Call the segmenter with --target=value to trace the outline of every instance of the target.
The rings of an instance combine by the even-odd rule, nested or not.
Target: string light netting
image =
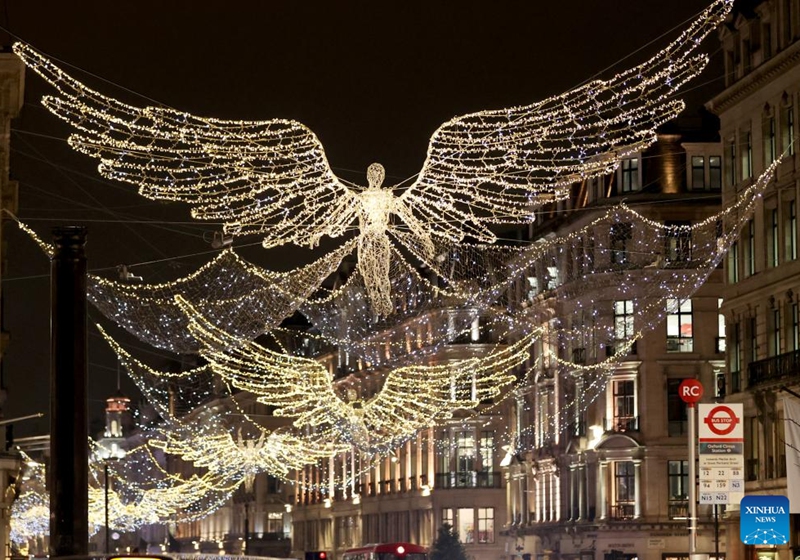
[[[197,353],[199,346],[187,329],[187,319],[175,303],[175,296],[180,295],[193,301],[202,313],[216,324],[239,337],[251,340],[279,325],[282,320],[293,314],[304,301],[319,288],[320,284],[337,269],[342,259],[354,249],[355,241],[350,242],[300,269],[283,273],[273,272],[246,262],[229,249],[191,275],[165,284],[136,284],[109,280],[91,275],[88,284],[88,299],[107,317],[152,346],[183,354]]]
[[[315,246],[323,236],[338,237],[358,223],[358,263],[372,308],[383,316],[392,313],[389,288],[390,230],[407,230],[430,257],[433,237],[459,242],[468,236],[489,244],[496,240],[490,224],[530,222],[535,208],[554,199],[567,198],[569,185],[587,178],[604,175],[615,169],[621,159],[654,143],[656,128],[679,114],[685,104],[673,98],[678,89],[704,69],[708,57],[694,53],[702,39],[723,22],[734,0],[716,0],[674,41],[650,60],[605,80],[596,80],[538,103],[458,116],[440,126],[430,139],[427,156],[415,181],[397,195],[391,187],[383,187],[384,170],[378,163],[369,167],[367,187],[346,184],[334,175],[319,139],[306,126],[292,120],[232,121],[201,117],[163,107],[135,107],[94,91],[73,78],[28,45],[16,42],[13,52],[57,90],[57,95],[43,97],[45,107],[79,131],[68,138],[71,147],[100,161],[98,169],[102,176],[134,184],[147,198],[188,202],[196,218],[223,222],[229,234],[262,233],[266,248],[288,243]]]

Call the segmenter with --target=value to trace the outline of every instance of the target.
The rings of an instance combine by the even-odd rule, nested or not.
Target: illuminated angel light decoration
[[[57,95],[42,98],[46,108],[79,130],[68,139],[72,148],[100,160],[98,169],[102,176],[135,184],[144,197],[190,203],[195,218],[224,222],[227,234],[262,234],[267,248],[289,243],[314,246],[325,236],[337,238],[358,223],[359,266],[373,310],[384,316],[392,313],[388,279],[390,234],[407,231],[424,259],[431,259],[433,238],[461,241],[467,236],[488,244],[496,241],[491,224],[530,222],[536,206],[568,196],[568,185],[615,170],[621,158],[640,151],[655,140],[655,128],[676,116],[685,105],[673,95],[706,66],[707,56],[693,54],[701,40],[724,20],[734,0],[716,0],[672,43],[648,61],[605,80],[594,80],[564,93],[533,104],[473,113],[451,119],[439,127],[431,138],[423,166],[413,182],[397,195],[396,186],[383,186],[384,170],[378,163],[369,167],[367,187],[348,184],[333,173],[317,136],[299,122],[282,119],[259,121],[230,121],[201,117],[163,107],[135,107],[99,93],[74,79],[28,45],[16,43],[13,50],[31,68],[57,89]]]
[[[345,447],[317,434],[311,438],[289,429],[289,420],[271,430],[250,420],[248,415],[238,408],[229,414],[224,411],[203,409],[200,405],[212,398],[214,394],[207,389],[213,384],[213,367],[206,365],[176,373],[154,369],[133,357],[98,324],[98,331],[117,355],[121,364],[145,397],[165,422],[150,431],[157,436],[150,441],[150,445],[171,455],[175,455],[224,479],[245,480],[261,472],[267,472],[277,477],[286,477],[290,470],[299,468],[342,451]],[[178,419],[171,410],[177,400],[188,408],[188,413]]]
[[[481,401],[496,397],[516,379],[514,373],[529,357],[529,349],[539,330],[532,328],[516,342],[510,343],[478,357],[460,359],[433,365],[414,365],[397,368],[386,372],[381,390],[364,402],[357,395],[341,397],[333,386],[333,374],[318,360],[276,352],[256,343],[240,340],[212,324],[187,302],[179,297],[178,301],[190,319],[190,331],[201,344],[201,356],[207,360],[215,372],[236,387],[254,394],[259,402],[276,407],[273,413],[276,417],[290,417],[294,427],[301,429],[324,427],[339,433],[339,438],[367,451],[389,447],[396,440],[407,437],[421,428],[448,417],[457,409],[474,410]]]
[[[241,478],[229,478],[210,473],[183,478],[169,473],[161,467],[145,445],[129,451],[124,461],[112,461],[107,464],[110,484],[108,491],[109,522],[117,529],[128,532],[144,525],[172,520],[190,521],[204,517],[224,504],[241,482]],[[44,465],[32,460],[23,454],[25,461],[19,496],[11,506],[11,540],[22,550],[34,540],[49,535],[50,506]],[[90,533],[95,533],[104,525],[106,499],[104,462],[90,459],[88,515]],[[95,452],[92,457],[97,456],[97,444],[89,441]],[[131,478],[131,472],[137,472],[136,481]]]

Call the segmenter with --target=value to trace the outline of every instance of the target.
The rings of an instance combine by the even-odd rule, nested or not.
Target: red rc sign
[[[679,397],[691,407],[700,400],[703,394],[703,387],[699,380],[693,379],[684,379],[678,387]]]

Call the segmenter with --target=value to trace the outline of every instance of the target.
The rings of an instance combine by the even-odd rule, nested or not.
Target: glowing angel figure
[[[528,105],[476,112],[451,119],[436,130],[430,141],[425,162],[415,180],[398,194],[393,187],[381,187],[382,167],[372,167],[368,188],[346,183],[333,173],[317,135],[301,124],[292,120],[234,121],[205,118],[163,107],[136,107],[100,94],[77,81],[27,45],[17,43],[13,50],[34,70],[58,89],[58,95],[43,98],[44,106],[79,130],[68,139],[73,148],[100,160],[99,171],[103,176],[135,184],[144,197],[190,203],[195,218],[224,222],[226,232],[237,234],[263,233],[265,248],[290,243],[315,246],[323,236],[340,237],[357,222],[361,230],[359,265],[373,307],[383,315],[393,311],[388,292],[389,234],[410,245],[422,259],[430,258],[432,235],[456,242],[468,236],[485,243],[494,242],[491,224],[529,222],[537,205],[566,196],[569,184],[613,171],[621,158],[643,149],[655,140],[655,127],[675,117],[685,105],[673,97],[678,89],[706,66],[707,56],[693,53],[702,39],[722,22],[734,0],[716,0],[672,43],[647,62],[604,80],[594,80],[562,94]]]
[[[531,345],[542,333],[542,328],[531,328],[530,333],[513,343],[482,356],[461,359],[434,365],[414,365],[396,368],[386,373],[381,389],[368,399],[359,399],[357,395],[339,395],[334,385],[333,375],[325,365],[313,359],[276,352],[254,342],[241,340],[216,326],[205,318],[190,304],[177,295],[177,300],[189,319],[191,332],[201,344],[200,354],[207,360],[215,373],[236,387],[257,395],[257,401],[275,407],[274,416],[292,418],[294,428],[311,428],[316,441],[320,432],[332,433],[335,437],[329,443],[346,443],[364,451],[373,452],[389,449],[398,441],[439,420],[450,417],[456,409],[474,409],[482,401],[497,397],[516,380],[515,371],[528,359]]]

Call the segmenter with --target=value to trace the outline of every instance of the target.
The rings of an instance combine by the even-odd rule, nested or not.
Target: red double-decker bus
[[[343,556],[343,560],[428,560],[427,548],[415,544],[407,543],[385,543],[383,544],[369,544],[362,547],[347,550]]]

